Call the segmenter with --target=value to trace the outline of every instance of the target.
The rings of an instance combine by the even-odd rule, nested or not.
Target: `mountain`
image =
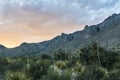
[[[0,45],[0,51],[2,49],[6,49],[6,47],[2,45]]]
[[[13,57],[25,55],[38,55],[47,53],[48,54],[54,53],[57,49],[63,49],[67,52],[71,53],[75,53],[76,51],[82,47],[84,47],[90,45],[94,43],[98,43],[101,46],[109,50],[119,50],[120,48],[120,14],[114,14],[110,16],[102,22],[96,25],[92,25],[90,26],[86,25],[84,29],[81,31],[77,31],[73,33],[69,34],[62,33],[61,35],[57,36],[51,40],[38,43],[23,43],[19,46],[14,48],[1,48],[1,45],[0,48],[0,56],[11,57]]]

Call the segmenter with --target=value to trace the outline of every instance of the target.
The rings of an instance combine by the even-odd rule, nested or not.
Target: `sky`
[[[61,34],[62,33],[71,33],[75,31],[78,31],[83,29],[85,25],[90,25],[97,24],[101,22],[106,18],[114,13],[120,13],[120,0],[0,0],[0,44],[1,44],[9,48],[11,48],[19,45],[23,42],[33,43],[40,42],[42,41],[51,39],[56,36]]]

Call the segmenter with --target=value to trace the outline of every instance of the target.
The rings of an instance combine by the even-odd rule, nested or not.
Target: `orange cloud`
[[[31,11],[27,11],[20,9],[16,9],[16,11],[15,13],[11,11],[10,12],[8,11],[9,14],[6,13],[1,16],[3,17],[0,17],[0,21],[2,21],[2,24],[0,24],[0,44],[2,44],[8,47],[14,47],[19,45],[23,42],[40,42],[44,40],[48,40],[51,39],[56,36],[59,35],[64,32],[67,33],[73,32],[77,30],[79,30],[83,28],[82,25],[80,25],[76,23],[72,20],[67,19],[63,19],[65,18],[61,16],[63,15],[57,15],[46,13],[39,13]]]

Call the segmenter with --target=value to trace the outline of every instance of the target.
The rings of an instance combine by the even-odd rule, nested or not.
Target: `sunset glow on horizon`
[[[119,4],[120,6],[120,0],[95,0],[91,1],[85,0],[0,0],[0,44],[5,46],[9,48],[16,47],[14,46],[19,46],[22,42],[35,43],[40,42],[45,40],[49,40],[62,33],[71,33],[75,31],[81,30],[83,29],[85,25],[90,25],[99,23],[105,19],[107,17],[113,14],[113,12],[116,13],[120,13],[120,9]]]

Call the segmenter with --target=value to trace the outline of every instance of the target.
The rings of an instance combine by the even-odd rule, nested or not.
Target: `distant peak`
[[[119,15],[117,13],[113,13],[112,16],[114,16]]]
[[[62,33],[61,32],[61,36],[66,36],[68,34]]]
[[[86,29],[90,26],[87,25],[86,24],[84,29]]]
[[[26,42],[24,42],[19,46],[23,46],[29,44]]]
[[[0,45],[0,49],[6,49],[6,47],[2,45]]]
[[[120,16],[120,14],[117,14],[115,13],[113,14],[106,19],[105,20],[105,21],[110,20],[118,16]]]

